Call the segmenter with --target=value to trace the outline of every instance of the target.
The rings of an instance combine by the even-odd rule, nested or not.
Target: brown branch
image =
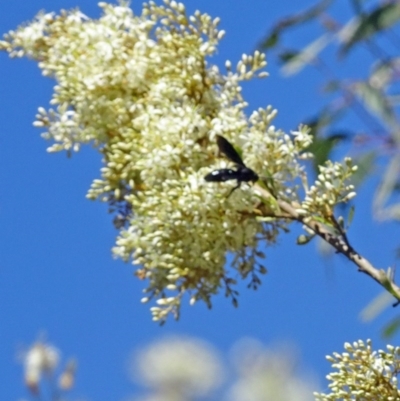
[[[371,277],[383,287],[400,302],[400,287],[395,284],[390,274],[386,273],[385,270],[376,268],[350,245],[348,238],[344,235],[343,230],[339,230],[339,235],[333,233],[323,224],[310,217],[298,212],[299,206],[294,205],[282,200],[274,198],[273,195],[267,190],[256,184],[254,188],[263,198],[268,199],[273,198],[275,202],[279,205],[280,211],[288,215],[292,219],[297,221],[303,224],[313,231],[317,235],[330,244],[339,253],[343,255],[356,265],[359,271],[364,273]]]

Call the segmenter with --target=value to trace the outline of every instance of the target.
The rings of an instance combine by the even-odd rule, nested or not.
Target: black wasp
[[[251,169],[246,166],[237,152],[229,141],[223,137],[217,134],[217,144],[220,151],[222,153],[231,161],[236,164],[236,170],[230,169],[219,169],[211,172],[204,177],[205,181],[210,182],[224,182],[230,180],[237,180],[237,184],[230,192],[228,196],[230,196],[234,190],[240,187],[242,182],[256,182],[260,177]]]

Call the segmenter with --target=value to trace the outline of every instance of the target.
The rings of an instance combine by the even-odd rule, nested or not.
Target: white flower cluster
[[[23,353],[22,358],[24,366],[24,381],[29,390],[34,394],[40,396],[41,391],[40,384],[43,378],[45,378],[49,381],[53,380],[55,372],[59,365],[60,357],[60,351],[56,348],[48,343],[37,341],[27,351]],[[58,390],[70,390],[74,383],[76,364],[75,360],[69,360],[58,378],[58,382],[56,386]],[[50,384],[55,388],[55,383]]]
[[[249,338],[244,338],[234,345],[232,354],[235,367],[239,377],[234,383],[231,388],[229,396],[226,398],[232,401],[241,401],[245,400],[260,401],[310,401],[312,398],[313,390],[318,387],[316,381],[311,374],[300,368],[296,350],[291,344],[283,343],[271,349],[267,348],[257,340]]]
[[[7,34],[0,47],[14,56],[26,55],[37,60],[44,74],[56,78],[57,84],[51,103],[57,108],[48,110],[40,107],[35,125],[47,129],[43,136],[55,142],[48,151],[77,150],[82,143],[91,143],[103,153],[105,166],[101,169],[101,179],[95,179],[87,197],[108,202],[116,215],[115,224],[121,231],[113,254],[139,266],[137,276],[150,281],[144,302],[156,296],[158,305],[152,308],[154,319],[163,321],[170,312],[178,316],[182,294],[191,293],[191,303],[202,300],[211,306],[211,297],[222,288],[236,305],[235,281],[225,267],[226,253],[233,253],[231,272],[242,278],[249,277],[254,288],[260,283],[259,274],[267,271],[258,261],[262,255],[257,249],[258,241],[275,242],[280,229],[286,230],[287,220],[260,221],[256,205],[269,203],[252,191],[250,185],[244,184],[228,198],[227,194],[235,183],[205,183],[204,175],[215,169],[232,167],[219,157],[215,143],[216,135],[223,136],[242,152],[244,162],[257,173],[276,198],[301,205],[301,187],[305,173],[301,161],[312,138],[304,127],[290,136],[270,124],[277,112],[270,107],[254,112],[248,119],[244,112],[246,104],[241,95],[240,81],[265,76],[265,57],[257,51],[252,56],[244,55],[235,68],[227,61],[225,74],[208,62],[225,32],[218,29],[219,20],[197,11],[191,16],[186,15],[184,4],[168,0],[163,7],[152,2],[144,4],[141,16],[135,16],[126,3],[115,5],[100,3],[104,15],[94,21],[77,11],[38,15],[34,22]],[[302,207],[311,211],[321,210],[320,195],[314,196],[312,190]],[[347,186],[340,184],[328,208],[349,198]],[[348,174],[340,171],[336,181],[344,182]]]
[[[26,352],[24,360],[25,376],[25,382],[29,388],[33,389],[37,387],[43,374],[48,374],[53,372],[57,366],[59,361],[59,351],[54,347],[50,345],[39,342],[36,343]]]
[[[141,350],[133,361],[132,372],[135,379],[153,389],[157,393],[162,395],[162,399],[179,400],[188,400],[208,396],[221,384],[224,374],[222,365],[215,350],[208,344],[198,339],[172,336],[160,340]]]
[[[129,398],[147,401],[171,401],[203,399],[221,399],[233,401],[249,400],[254,401],[311,401],[313,397],[313,389],[317,388],[316,379],[301,366],[296,350],[290,344],[284,343],[273,349],[267,348],[257,340],[250,338],[244,338],[238,341],[230,350],[230,358],[222,358],[213,347],[201,340],[195,338],[174,336],[164,338],[138,350],[133,354],[130,367],[132,378],[136,383],[146,387],[149,391],[143,395]],[[225,366],[228,361],[230,366]]]
[[[321,401],[356,400],[371,401],[379,400],[392,401],[398,401],[400,398],[400,391],[398,388],[398,379],[397,377],[400,372],[400,347],[387,346],[387,351],[380,350],[376,351],[372,351],[372,343],[370,339],[365,342],[360,340],[351,344],[346,342],[344,347],[347,352],[341,354],[337,353],[327,357],[328,360],[337,371],[329,374],[326,378],[331,381],[329,387],[331,391],[329,394],[315,393],[316,400]]]
[[[353,166],[351,158],[345,158],[344,164],[327,161],[324,166],[319,166],[320,172],[314,184],[306,191],[306,195],[302,204],[302,208],[308,215],[323,216],[328,217],[335,205],[347,202],[353,198],[356,194],[354,191],[354,186],[348,183],[353,173],[357,171],[357,166]]]

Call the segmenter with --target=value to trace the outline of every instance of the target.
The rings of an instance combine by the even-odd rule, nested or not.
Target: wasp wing
[[[245,167],[245,165],[237,152],[229,141],[223,137],[219,135],[216,135],[217,139],[217,144],[220,151],[230,160],[238,165]]]

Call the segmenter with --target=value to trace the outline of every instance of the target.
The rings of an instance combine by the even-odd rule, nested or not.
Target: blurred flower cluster
[[[143,350],[132,359],[132,375],[134,380],[149,387],[149,394],[135,398],[136,400],[157,401],[185,401],[202,398],[213,399],[225,399],[235,401],[311,401],[313,397],[313,391],[317,387],[316,380],[309,375],[299,374],[298,370],[296,353],[293,347],[285,344],[272,351],[256,340],[248,338],[241,340],[235,344],[231,351],[231,360],[235,371],[230,372],[225,366],[217,352],[207,343],[193,338],[183,337],[167,337],[152,344]],[[222,383],[225,389],[221,392]],[[218,393],[223,396],[216,397]]]
[[[148,280],[144,302],[156,297],[158,305],[151,308],[154,320],[164,321],[170,312],[178,318],[182,296],[188,292],[192,303],[201,300],[211,307],[211,297],[223,288],[236,306],[238,292],[233,289],[237,277],[249,279],[251,287],[256,288],[260,282],[259,274],[266,273],[258,243],[275,243],[280,231],[287,231],[290,220],[280,217],[275,199],[289,202],[311,217],[324,221],[336,205],[351,198],[353,188],[346,183],[353,171],[350,161],[328,164],[316,185],[309,185],[303,162],[309,155],[305,151],[313,139],[304,127],[289,135],[270,124],[277,112],[270,107],[255,111],[248,118],[243,110],[247,105],[241,94],[241,81],[264,76],[265,59],[263,54],[244,55],[234,68],[227,60],[224,73],[207,59],[215,53],[224,31],[218,29],[219,20],[197,11],[188,17],[183,4],[167,0],[163,6],[150,2],[144,4],[142,14],[136,16],[124,1],[114,5],[99,2],[104,14],[96,21],[78,11],[39,14],[34,21],[8,33],[0,43],[0,48],[17,57],[27,56],[37,60],[43,74],[57,80],[50,110],[40,108],[35,125],[46,130],[43,136],[53,142],[48,151],[77,151],[82,144],[90,143],[104,155],[100,178],[93,181],[87,197],[108,202],[116,216],[114,222],[120,231],[114,250],[114,255],[139,266],[136,273],[139,278]],[[238,149],[247,165],[261,177],[260,185],[267,187],[274,196],[265,200],[247,183],[227,197],[235,182],[206,183],[203,178],[209,171],[230,166],[218,157],[215,135],[223,135]],[[225,265],[227,253],[232,253],[230,270]],[[264,218],[262,210],[269,210],[268,219]]]
[[[21,357],[24,367],[24,382],[31,393],[40,398],[47,392],[52,394],[50,398],[58,399],[61,393],[72,388],[74,384],[76,367],[76,361],[72,359],[68,360],[63,369],[56,378],[56,372],[60,364],[60,354],[59,350],[50,344],[44,341],[37,341],[26,351],[22,353]],[[47,382],[47,389],[45,384],[42,382]]]
[[[157,399],[174,401],[195,399],[209,396],[222,384],[224,377],[224,370],[216,350],[204,341],[192,338],[179,336],[172,336],[157,341],[149,345],[135,354],[131,364],[132,379],[152,389],[152,394],[143,398],[153,400]]]
[[[238,375],[238,378],[231,387],[228,398],[234,401],[293,401],[307,401],[313,399],[312,394],[314,390],[319,387],[316,378],[311,374],[300,368],[299,360],[296,349],[293,345],[286,343],[282,343],[270,348],[266,348],[261,342],[251,338],[246,338],[237,342],[234,346],[231,353],[234,366]]]
[[[204,341],[192,337],[168,336],[139,349],[132,356],[129,366],[131,379],[147,389],[147,393],[128,398],[137,401],[183,401],[220,398],[233,401],[336,401],[345,400],[374,401],[378,400],[395,401],[400,399],[397,376],[400,372],[400,347],[387,346],[387,350],[373,351],[371,341],[358,340],[352,344],[346,342],[344,346],[346,351],[341,354],[337,353],[327,357],[335,371],[328,375],[330,393],[326,394],[314,391],[319,385],[314,375],[306,372],[299,364],[299,359],[295,348],[286,342],[272,348],[267,348],[257,340],[250,338],[245,338],[237,342],[230,351],[230,361],[233,368],[228,368],[216,349]],[[31,393],[39,399],[59,400],[63,392],[72,388],[76,369],[76,362],[72,360],[68,361],[55,384],[55,372],[59,366],[60,352],[55,347],[44,341],[37,341],[23,354],[24,380]],[[48,392],[42,384],[43,379],[48,381]]]

